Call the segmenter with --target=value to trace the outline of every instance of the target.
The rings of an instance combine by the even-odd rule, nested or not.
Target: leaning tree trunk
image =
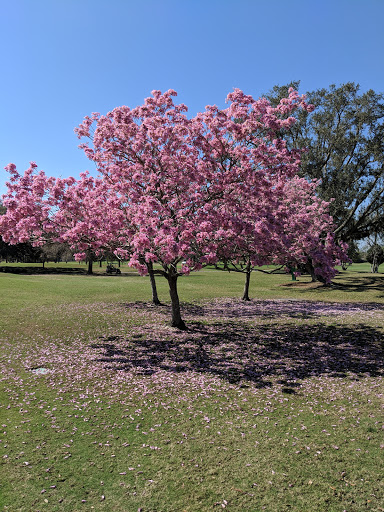
[[[249,293],[249,289],[251,273],[251,263],[249,262],[247,263],[246,272],[246,277],[245,281],[244,290],[242,298],[242,300],[246,301],[250,301]]]
[[[314,282],[318,281],[318,279],[315,272],[313,265],[311,260],[308,260],[305,266],[306,266],[306,269],[311,276],[311,281]]]
[[[178,278],[177,274],[168,274],[166,277],[168,281],[172,308],[172,320],[171,325],[181,330],[186,330],[187,328],[184,322],[181,317],[180,304],[177,289],[177,278]]]
[[[155,277],[153,270],[153,266],[152,262],[147,262],[149,263],[146,263],[147,268],[150,279],[151,286],[152,292],[152,300],[153,304],[157,305],[161,305],[161,303],[158,297],[156,284]]]

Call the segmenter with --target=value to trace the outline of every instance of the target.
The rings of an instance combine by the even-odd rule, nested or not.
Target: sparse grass
[[[250,303],[240,302],[244,276],[207,270],[179,280],[184,317],[191,329],[183,334],[168,327],[169,308],[165,280],[158,279],[160,297],[166,304],[158,308],[150,306],[148,281],[123,267],[123,276],[24,275],[0,274],[2,293],[0,304],[1,383],[0,400],[0,509],[8,512],[57,511],[170,512],[241,511],[352,512],[384,510],[383,364],[384,274],[375,276],[352,267],[336,279],[333,288],[313,288],[306,276],[293,283],[288,275],[253,274],[251,294],[255,299]],[[36,368],[47,368],[46,374],[34,373]]]

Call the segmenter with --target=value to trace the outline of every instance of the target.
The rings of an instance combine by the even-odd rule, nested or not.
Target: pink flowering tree
[[[333,235],[335,228],[333,219],[329,213],[329,202],[322,201],[316,194],[318,183],[314,181],[310,183],[306,179],[297,176],[283,184],[275,191],[280,201],[276,213],[282,224],[284,240],[279,256],[281,264],[286,264],[292,267],[306,267],[314,280],[318,279],[329,285],[338,271],[334,267],[349,261],[347,254],[347,245],[341,241],[336,241]]]
[[[49,178],[43,171],[37,171],[37,165],[32,161],[30,168],[23,175],[19,174],[14,164],[9,164],[6,169],[10,175],[10,180],[7,184],[8,191],[3,197],[5,213],[0,219],[0,231],[5,241],[14,244],[28,241],[38,247],[50,242],[66,242],[75,254],[75,260],[88,260],[88,273],[92,273],[92,261],[106,253],[114,253],[120,259],[130,253],[130,242],[131,231],[127,205],[123,205],[121,200],[109,185],[107,180],[90,176],[83,172],[78,180],[72,177],[64,179]],[[150,263],[146,263],[150,274],[152,291],[152,301],[156,304],[160,303],[158,298],[156,284]]]
[[[275,108],[264,98],[256,100],[237,89],[226,98],[230,103],[229,109],[221,110],[214,106],[207,107],[205,111],[196,117],[197,125],[201,135],[196,138],[204,158],[204,162],[210,183],[210,192],[213,197],[219,198],[219,202],[212,202],[211,206],[215,213],[217,228],[214,235],[218,245],[218,260],[217,268],[228,269],[245,272],[246,278],[243,298],[249,301],[249,285],[251,272],[254,267],[277,262],[284,246],[284,233],[283,224],[276,214],[279,207],[279,198],[276,192],[277,184],[288,182],[296,175],[299,169],[301,152],[287,149],[285,141],[281,139],[281,133],[292,126],[295,120],[292,114],[298,109],[312,110],[312,106],[306,104],[304,97],[291,89],[287,98],[283,98]]]
[[[300,160],[300,153],[288,150],[278,134],[296,122],[291,114],[298,108],[311,109],[294,90],[275,108],[265,99],[255,100],[236,89],[228,98],[230,106],[223,111],[212,105],[194,118],[188,120],[185,105],[175,105],[172,98],[177,95],[173,90],[163,93],[153,90],[153,97],[147,98],[144,105],[131,109],[125,106],[117,108],[106,115],[94,114],[86,119],[76,130],[79,138],[86,137],[89,141],[81,145],[88,157],[95,162],[99,171],[116,191],[129,211],[130,225],[132,229],[131,250],[127,255],[129,262],[143,274],[148,272],[147,263],[156,264],[155,272],[168,280],[172,307],[172,325],[182,329],[186,327],[181,317],[177,285],[177,277],[217,262],[224,248],[232,250],[237,239],[254,240],[250,249],[253,263],[265,262],[265,248],[271,245],[271,237],[281,245],[280,234],[273,227],[273,211],[276,207],[274,188],[278,179],[294,177]]]
[[[35,246],[40,246],[47,242],[47,234],[53,232],[53,227],[49,222],[51,207],[48,197],[50,186],[54,183],[54,178],[47,177],[43,171],[36,172],[37,167],[36,163],[31,162],[29,167],[25,172],[23,176],[19,174],[14,164],[10,164],[5,168],[10,175],[10,180],[6,183],[7,187],[7,193],[3,195],[2,200],[3,204],[6,209],[5,213],[0,219],[0,230],[2,238],[8,243],[13,244],[27,242],[31,242]]]
[[[249,294],[250,280],[252,271],[257,270],[270,273],[278,270],[284,266],[281,261],[281,251],[283,247],[286,255],[284,244],[283,228],[276,215],[278,207],[277,198],[275,194],[268,202],[260,201],[247,201],[247,208],[242,208],[241,218],[231,221],[232,235],[218,245],[218,262],[214,265],[218,270],[240,272],[246,275],[242,299],[248,301],[250,300]],[[277,267],[272,271],[267,271],[260,268],[265,265],[273,265]]]
[[[246,276],[243,299],[249,300],[249,282],[252,269],[267,264],[282,266],[304,264],[315,265],[314,273],[328,283],[335,273],[334,266],[345,258],[344,249],[335,243],[331,235],[334,227],[328,212],[328,204],[321,201],[316,197],[316,185],[297,177],[300,165],[301,150],[288,151],[285,143],[279,136],[296,122],[291,113],[300,108],[310,111],[314,108],[305,102],[305,98],[291,89],[287,98],[283,98],[276,107],[272,107],[266,99],[255,100],[238,89],[229,95],[230,107],[224,111],[208,106],[205,112],[197,116],[203,136],[198,139],[207,162],[212,168],[211,193],[223,199],[218,220],[222,228],[214,233],[218,242],[219,263],[216,268],[231,269],[244,272]]]
[[[168,281],[172,307],[172,325],[184,330],[185,324],[181,317],[177,285],[177,278],[215,260],[215,245],[211,242],[205,210],[208,201],[207,194],[208,183],[205,175],[201,173],[198,164],[200,157],[198,148],[193,144],[192,121],[187,119],[185,105],[174,105],[172,98],[175,94],[172,90],[164,94],[155,90],[153,97],[146,100],[144,105],[131,109],[127,107],[117,108],[105,116],[95,115],[86,119],[77,131],[79,137],[91,137],[93,148],[86,144],[82,145],[88,157],[96,162],[98,170],[111,185],[119,196],[133,230],[129,250],[125,254],[129,261],[142,274],[148,273],[148,264],[157,264],[154,273],[164,276]],[[93,137],[90,130],[94,121],[96,125]],[[124,257],[124,248],[119,253]]]
[[[120,204],[115,195],[111,193],[104,180],[92,178],[85,172],[78,181],[73,178],[57,179],[49,177],[42,171],[36,172],[37,165],[33,162],[23,176],[19,174],[13,163],[5,167],[12,177],[7,184],[8,190],[2,199],[7,212],[0,218],[0,229],[4,240],[12,244],[29,241],[37,247],[49,242],[66,242],[75,253],[75,258],[92,260],[92,255],[99,255],[108,250],[113,251],[119,246],[122,229]],[[123,237],[125,244],[128,237],[125,231]]]
[[[221,251],[220,262],[215,266],[222,270],[244,272],[246,277],[242,300],[250,300],[249,293],[250,275],[253,270],[270,273],[285,267],[293,270],[305,267],[311,274],[313,279],[329,284],[336,273],[335,266],[348,261],[345,243],[335,241],[332,235],[335,229],[333,220],[329,213],[329,203],[321,200],[316,194],[317,182],[309,183],[305,178],[294,177],[281,177],[274,182],[273,195],[269,200],[258,205],[248,201],[249,210],[242,213],[243,229],[236,232],[231,239],[231,244],[225,244]],[[263,264],[277,266],[273,271],[260,269]]]
[[[54,224],[59,241],[68,243],[75,253],[75,260],[86,260],[90,262],[108,252],[114,252],[123,242],[127,247],[128,233],[124,224],[123,213],[120,207],[120,202],[105,181],[99,177],[95,179],[87,173],[81,173],[79,181],[72,178],[56,180],[50,190],[50,199],[53,209],[50,221]]]
[[[71,247],[76,249],[75,258],[79,260],[90,259],[92,262],[92,255],[99,257],[105,252],[114,253],[119,260],[128,258],[132,251],[131,240],[134,232],[131,223],[129,206],[120,195],[116,193],[109,180],[102,177],[94,178],[86,173],[82,173],[80,180],[74,180],[70,178],[66,180],[56,180],[55,185],[51,189],[52,201],[55,205],[56,212],[54,218],[61,240],[67,242]],[[151,261],[143,261],[147,268],[150,278],[152,293],[152,303],[160,304]]]

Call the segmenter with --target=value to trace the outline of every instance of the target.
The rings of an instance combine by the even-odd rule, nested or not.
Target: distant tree
[[[315,106],[313,113],[303,110],[295,112],[298,121],[283,135],[290,148],[307,148],[302,157],[301,174],[310,179],[321,179],[318,191],[322,199],[329,201],[334,199],[330,206],[330,212],[336,224],[335,235],[348,243],[361,240],[373,233],[384,229],[384,96],[371,90],[361,93],[357,84],[350,82],[338,87],[334,85],[307,93],[307,101]],[[292,82],[284,87],[277,86],[266,96],[276,105],[291,86],[298,89],[300,82]]]
[[[42,261],[42,256],[41,249],[37,247],[33,247],[30,243],[26,242],[13,245],[6,243],[0,236],[0,260],[4,260],[8,262],[35,263],[41,261]]]
[[[348,243],[348,256],[350,259],[352,263],[362,263],[363,259],[362,252],[358,245],[353,241]]]
[[[52,261],[58,263],[61,261],[68,261],[73,259],[73,254],[68,244],[67,243],[53,242],[48,242],[41,247],[42,253],[46,260],[47,261]]]
[[[384,261],[384,252],[383,247],[377,244],[373,244],[368,250],[366,256],[367,261],[371,264],[371,272],[374,273],[378,273],[378,268]]]

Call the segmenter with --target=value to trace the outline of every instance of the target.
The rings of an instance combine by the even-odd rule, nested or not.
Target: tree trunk
[[[89,259],[88,262],[88,267],[87,274],[91,275],[92,273],[93,275],[93,263],[92,259]]]
[[[246,277],[245,281],[244,290],[242,298],[242,300],[246,301],[250,301],[249,293],[249,289],[251,273],[251,265],[249,261],[246,268]]]
[[[184,322],[181,317],[179,299],[177,289],[177,280],[178,276],[174,274],[167,274],[167,278],[169,286],[169,291],[171,300],[172,308],[172,321],[171,325],[181,330],[188,330]]]
[[[378,273],[378,259],[377,254],[378,253],[374,252],[373,259],[371,266],[371,272],[374,273]]]
[[[152,292],[152,300],[153,304],[157,305],[161,305],[161,303],[158,297],[156,284],[155,277],[153,270],[153,266],[152,262],[147,262],[146,265],[148,270],[148,274],[149,274]]]
[[[308,260],[306,264],[306,269],[311,276],[311,281],[314,282],[318,281],[317,277],[315,273],[313,265],[311,260]]]

